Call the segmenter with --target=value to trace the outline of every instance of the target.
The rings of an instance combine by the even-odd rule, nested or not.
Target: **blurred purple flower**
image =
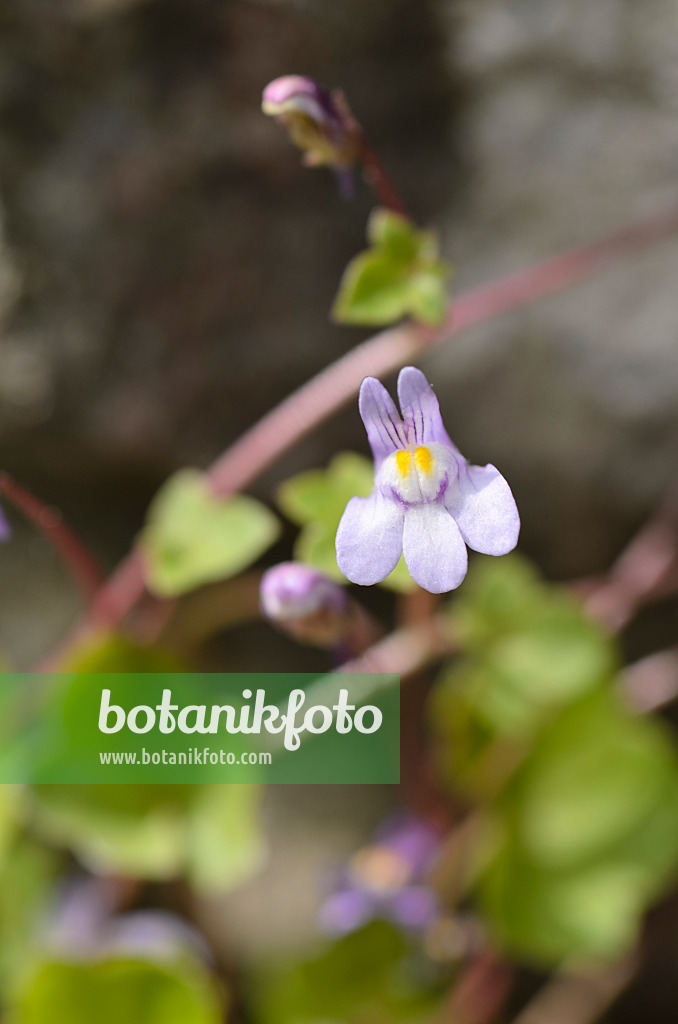
[[[438,905],[436,895],[426,883],[426,875],[434,860],[441,840],[440,832],[428,823],[410,816],[402,816],[388,823],[375,837],[375,843],[360,850],[340,878],[336,891],[325,901],[320,914],[321,926],[333,935],[343,935],[355,930],[374,918],[389,920],[407,930],[419,931],[428,928],[438,917]]]
[[[115,895],[111,886],[97,879],[86,879],[72,884],[65,888],[44,924],[43,940],[47,947],[60,955],[75,959],[98,959],[116,955],[147,959],[157,962],[175,959],[190,953],[209,959],[209,950],[201,936],[191,926],[171,912],[156,910],[138,910],[120,915],[111,913]]]
[[[333,167],[337,175],[341,192],[346,197],[350,197],[354,190],[354,177],[352,168],[357,158],[357,145],[355,139],[348,130],[331,94],[311,78],[297,75],[287,75],[274,80],[263,90],[262,109],[264,113],[275,118],[286,127],[294,144],[304,151],[304,163],[308,166],[327,165]]]
[[[375,460],[375,490],[369,498],[353,497],[347,505],[337,531],[336,546],[338,567],[351,582],[368,586],[384,580],[395,567],[402,553],[413,581],[432,593],[442,593],[458,588],[467,573],[467,545],[474,550],[491,555],[504,555],[516,546],[520,528],[518,509],[508,484],[493,465],[471,466],[451,441],[443,424],[436,396],[421,370],[408,366],[399,373],[398,390],[402,419],[385,387],[375,378],[367,377],[360,388],[359,407]]]
[[[348,598],[344,589],[316,569],[298,562],[286,562],[272,567],[263,575],[260,587],[260,601],[263,614],[273,623],[303,642],[324,646],[334,645],[343,637],[347,627]]]
[[[4,542],[10,539],[12,535],[12,531],[8,519],[0,506],[0,542]]]

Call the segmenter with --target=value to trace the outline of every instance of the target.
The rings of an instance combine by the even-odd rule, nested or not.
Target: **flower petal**
[[[433,442],[445,443],[456,452],[458,451],[451,441],[445,429],[440,412],[438,399],[424,374],[417,368],[411,366],[401,369],[398,379],[398,396],[403,419],[406,425],[409,443],[413,445],[423,445]]]
[[[396,566],[402,551],[403,513],[395,502],[386,498],[378,491],[367,498],[353,497],[347,505],[338,528],[336,538],[337,563],[340,570],[351,582],[362,585],[372,585],[385,579]]]
[[[324,930],[333,935],[343,935],[354,931],[367,921],[373,915],[375,907],[374,898],[368,893],[358,888],[348,888],[332,895],[326,900],[320,911],[320,923]]]
[[[408,508],[404,517],[403,551],[408,571],[417,584],[432,593],[442,593],[455,589],[463,580],[467,571],[467,550],[458,528],[450,512],[440,503],[433,502]]]
[[[460,474],[456,486],[450,488],[446,497],[446,504],[456,521],[463,538],[473,550],[486,554],[499,556],[506,554],[516,547],[520,530],[520,519],[515,500],[507,482],[493,465],[489,464],[484,467],[466,465],[460,469]]]
[[[432,890],[424,886],[406,886],[394,895],[389,901],[392,918],[404,928],[417,930],[429,927],[433,924],[438,914],[437,898]]]
[[[392,399],[385,387],[375,378],[368,377],[363,380],[359,395],[359,409],[373,453],[377,470],[384,459],[395,451],[406,447],[406,431]]]

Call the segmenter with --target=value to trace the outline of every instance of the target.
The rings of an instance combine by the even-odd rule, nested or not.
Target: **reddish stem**
[[[582,582],[579,587],[589,613],[617,632],[621,631],[631,620],[643,604],[673,591],[678,577],[678,485],[675,485],[655,515],[634,537],[617,559],[612,568],[602,579]]]
[[[513,978],[512,968],[490,949],[485,949],[476,957],[452,991],[446,1006],[443,1021],[452,1024],[485,1024],[495,1018],[509,994]]]
[[[208,476],[215,494],[224,497],[240,490],[254,479],[282,453],[354,396],[365,376],[387,374],[443,343],[460,331],[492,319],[560,290],[624,256],[672,234],[678,229],[678,209],[673,207],[668,211],[637,223],[601,240],[565,253],[527,270],[475,290],[457,300],[450,310],[447,322],[439,330],[408,323],[383,331],[355,348],[303,385],[244,434],[210,468]],[[142,557],[134,549],[100,591],[92,613],[82,622],[67,644],[97,628],[112,627],[120,623],[144,592]]]
[[[333,102],[342,119],[344,128],[354,141],[356,146],[357,159],[362,163],[368,182],[383,206],[411,220],[406,206],[391,181],[385,169],[372,148],[367,141],[363,129],[352,113],[344,93],[340,90],[335,90],[332,95]]]
[[[102,588],[104,577],[97,563],[79,539],[65,524],[57,511],[45,505],[36,497],[5,473],[0,473],[0,492],[36,526],[60,555],[83,594],[88,604]]]
[[[389,178],[382,164],[374,151],[361,133],[359,139],[359,158],[362,162],[367,180],[377,195],[381,204],[385,207],[411,220],[407,208]]]

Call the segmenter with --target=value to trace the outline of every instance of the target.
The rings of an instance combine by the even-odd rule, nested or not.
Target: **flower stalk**
[[[89,605],[103,585],[104,577],[97,563],[84,545],[71,529],[67,527],[59,513],[43,503],[6,473],[0,473],[0,493],[31,521],[59,554]]]

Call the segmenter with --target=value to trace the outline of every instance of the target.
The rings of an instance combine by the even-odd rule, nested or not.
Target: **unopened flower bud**
[[[332,95],[314,80],[305,76],[287,75],[274,80],[263,90],[262,109],[264,113],[275,118],[286,127],[294,144],[304,151],[304,163],[308,166],[328,165],[335,169],[343,195],[351,195],[353,190],[353,166],[357,157],[357,142],[355,136],[349,131]]]
[[[262,612],[270,621],[302,642],[324,647],[336,645],[346,633],[349,605],[346,593],[342,587],[312,567],[296,562],[286,562],[273,567],[266,572],[261,580],[260,597]]]

